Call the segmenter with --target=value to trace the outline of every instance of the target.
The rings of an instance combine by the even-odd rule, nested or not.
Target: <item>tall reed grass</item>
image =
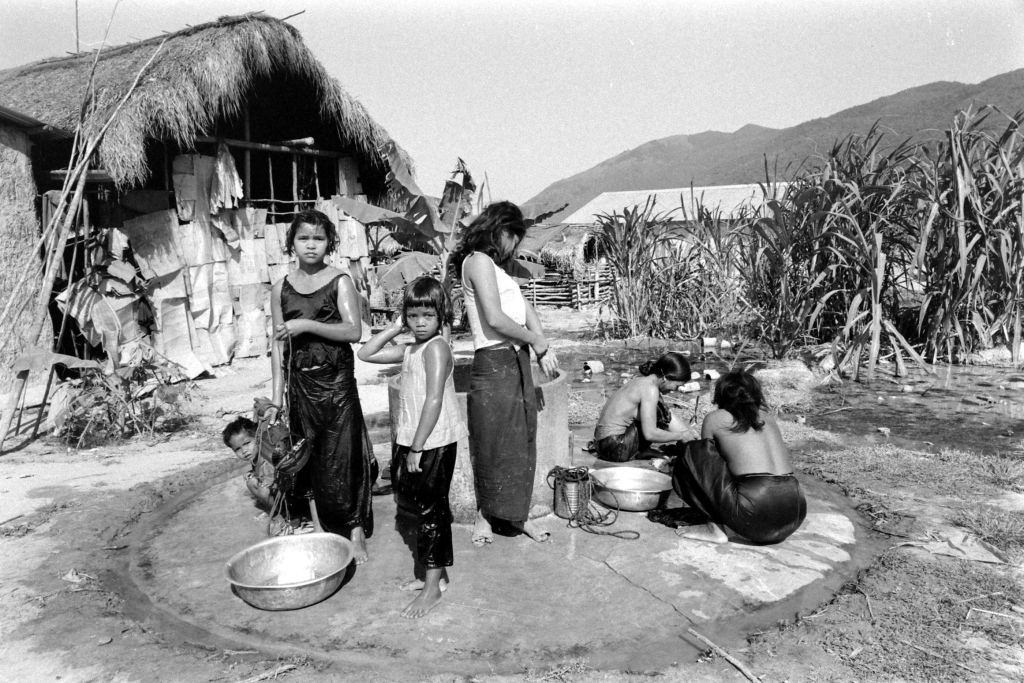
[[[656,213],[653,203],[600,217],[598,244],[615,271],[615,306],[625,334],[690,339],[710,333],[737,335],[762,343],[775,357],[787,356],[805,344],[832,344],[840,367],[872,377],[882,359],[891,358],[898,374],[906,373],[908,363],[961,362],[976,348],[1009,343],[1015,364],[1020,364],[1024,287],[1024,141],[1019,130],[1024,111],[1008,117],[992,108],[958,113],[942,142],[929,146],[909,139],[890,144],[879,125],[837,141],[820,159],[808,159],[784,186],[766,172],[760,207],[728,218],[704,205],[699,197],[681,198],[678,210]]]

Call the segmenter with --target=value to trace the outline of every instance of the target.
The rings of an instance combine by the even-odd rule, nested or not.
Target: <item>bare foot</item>
[[[427,614],[430,610],[440,602],[442,595],[441,589],[437,588],[426,589],[425,587],[414,600],[405,607],[401,614],[404,618],[415,619],[420,618]]]
[[[676,530],[677,535],[686,538],[720,544],[728,542],[728,537],[718,525],[712,522],[708,522],[705,524],[681,527]]]
[[[474,526],[471,540],[474,547],[482,547],[493,542],[493,534],[491,526],[489,522],[479,511]]]
[[[350,539],[354,547],[353,557],[356,565],[360,565],[364,563],[368,560],[368,553],[366,545],[366,540],[362,527],[353,527]]]
[[[405,592],[409,592],[422,590],[425,585],[425,581],[418,579],[412,579],[400,585],[399,590]],[[448,583],[447,579],[442,578],[439,583],[440,591],[442,593],[446,591],[448,587]]]
[[[540,543],[545,542],[550,539],[550,533],[536,525],[533,521],[527,520],[524,522],[517,525],[525,534],[533,540]]]

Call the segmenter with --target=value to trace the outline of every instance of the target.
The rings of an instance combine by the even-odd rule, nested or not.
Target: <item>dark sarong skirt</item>
[[[641,424],[639,419],[635,419],[623,434],[611,435],[595,441],[594,446],[599,459],[614,462],[625,462],[636,459],[639,455],[651,448],[651,442],[644,438]],[[656,426],[660,429],[667,429],[670,423],[671,415],[667,406],[660,400],[657,407],[657,417]]]
[[[720,455],[713,439],[689,441],[684,452],[676,458],[673,471],[673,487],[680,498],[718,524],[724,524],[754,543],[769,544],[781,542],[799,528],[806,516],[806,502],[797,479],[792,475],[752,474],[735,476],[729,471],[727,463]]]
[[[472,368],[470,389],[467,399],[470,454],[474,472],[475,489],[478,508],[487,516],[509,521],[527,521],[531,502],[536,464],[537,403],[530,365],[530,354],[527,347],[518,348],[509,343],[475,351]]]
[[[427,450],[422,453],[420,461],[421,472],[409,472],[407,466],[408,446],[396,446],[391,465],[391,479],[399,509],[417,518],[416,556],[419,562],[425,569],[448,567],[453,565],[453,552],[451,527],[452,517],[449,504],[449,492],[456,461],[457,443],[452,443],[445,446]]]
[[[340,367],[328,365],[314,370],[292,369],[289,379],[290,424],[295,438],[308,437],[307,448],[311,449],[308,461],[297,477],[297,487],[301,490],[311,489],[321,523],[325,531],[348,535],[353,526],[361,526],[367,538],[373,534],[373,523],[370,491],[374,475],[375,460],[363,417],[352,366],[341,362]],[[351,351],[342,357],[351,358]]]

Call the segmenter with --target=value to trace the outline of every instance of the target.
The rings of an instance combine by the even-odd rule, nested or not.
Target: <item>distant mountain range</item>
[[[876,120],[887,130],[885,137],[895,143],[909,136],[932,137],[949,126],[955,113],[972,105],[994,104],[1010,115],[1024,108],[1024,69],[1018,69],[973,85],[954,82],[937,82],[913,88],[785,129],[772,129],[750,124],[732,133],[709,131],[692,135],[677,135],[652,141],[608,159],[587,170],[554,183],[523,204],[524,213],[535,215],[568,205],[545,220],[550,223],[568,215],[602,192],[749,183],[764,181],[764,156],[785,177],[787,167],[794,170],[806,159],[829,149],[834,141],[852,133],[865,133]]]

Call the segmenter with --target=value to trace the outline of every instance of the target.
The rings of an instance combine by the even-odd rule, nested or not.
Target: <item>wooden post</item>
[[[250,198],[253,196],[251,185],[251,149],[245,148],[243,153],[244,179],[244,195]],[[250,112],[248,106],[245,106],[243,123],[244,127],[243,133],[245,142],[251,141]]]
[[[272,163],[272,155],[268,153],[267,156],[268,174],[269,180],[269,191],[270,199],[269,210],[271,214],[275,214],[276,210],[274,182]],[[271,220],[268,215],[268,222],[277,222]]]
[[[298,180],[298,156],[293,154],[291,158],[292,182],[292,190],[293,200],[297,209],[299,199]]]

